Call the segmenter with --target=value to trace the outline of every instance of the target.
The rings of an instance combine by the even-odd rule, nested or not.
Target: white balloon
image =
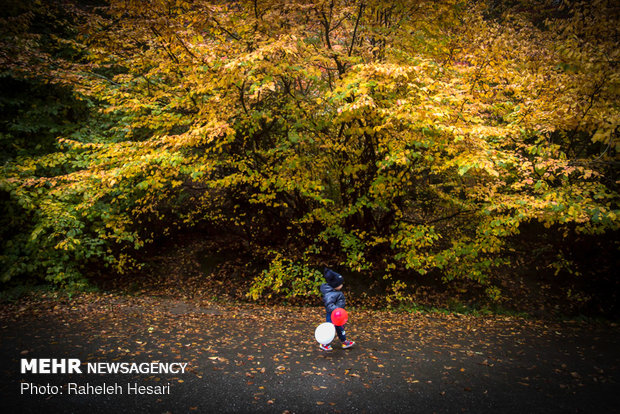
[[[319,344],[327,345],[332,342],[334,338],[336,333],[335,327],[332,323],[326,322],[321,324],[316,328],[315,333],[315,338]]]

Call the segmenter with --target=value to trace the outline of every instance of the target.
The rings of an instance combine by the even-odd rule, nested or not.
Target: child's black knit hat
[[[335,288],[343,284],[344,280],[343,276],[338,273],[335,272],[328,268],[325,268],[324,272],[324,276],[326,280],[327,283],[333,288]]]

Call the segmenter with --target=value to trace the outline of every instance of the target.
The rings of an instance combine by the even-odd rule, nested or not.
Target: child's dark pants
[[[344,329],[344,325],[342,326],[335,326],[336,332],[337,335],[341,342],[345,342],[346,340],[346,334]],[[331,313],[327,311],[326,316],[326,321],[330,323],[332,323],[331,318]]]

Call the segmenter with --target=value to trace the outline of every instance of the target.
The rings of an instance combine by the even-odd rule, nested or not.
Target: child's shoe
[[[325,344],[320,344],[320,349],[324,351],[332,351],[333,349],[330,344],[324,345]]]
[[[341,344],[343,349],[347,349],[353,347],[355,344],[355,342],[348,340],[347,340]]]

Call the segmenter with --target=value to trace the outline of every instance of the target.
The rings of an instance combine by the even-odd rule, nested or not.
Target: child
[[[323,295],[323,298],[326,310],[326,321],[331,323],[331,314],[336,308],[345,308],[345,299],[344,295],[340,290],[342,289],[344,280],[343,276],[327,268],[324,271],[324,276],[327,283],[325,283],[320,286],[320,290]],[[355,343],[346,339],[346,336],[344,326],[336,326],[336,332],[339,339],[341,340],[343,349],[351,348]],[[331,351],[333,348],[328,344],[321,344],[320,347],[323,351]]]

